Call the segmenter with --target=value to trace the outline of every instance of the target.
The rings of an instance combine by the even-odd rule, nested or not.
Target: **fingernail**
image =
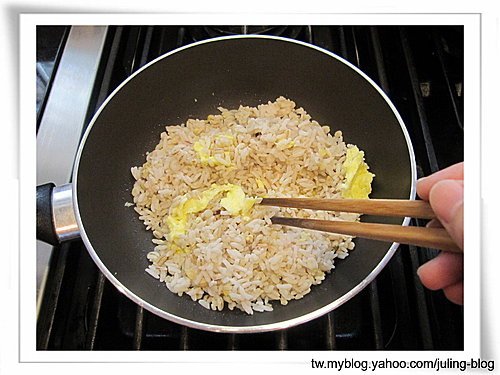
[[[441,222],[448,223],[452,220],[457,210],[463,202],[463,196],[464,190],[463,185],[460,181],[454,180],[442,180],[435,184],[430,191],[430,202],[436,214],[439,218]]]
[[[426,225],[427,228],[442,228],[442,224],[436,219],[431,219]]]
[[[416,273],[419,278],[420,278],[421,269],[421,265],[418,269],[417,267]]]

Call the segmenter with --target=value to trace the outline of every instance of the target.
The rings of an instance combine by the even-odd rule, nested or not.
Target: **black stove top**
[[[438,253],[434,250],[402,245],[387,266],[371,284],[355,297],[331,313],[305,324],[281,331],[253,334],[229,334],[213,333],[187,328],[160,318],[136,305],[116,290],[97,269],[80,240],[54,248],[39,313],[37,329],[37,349],[42,350],[183,350],[314,350],[369,350],[373,349],[404,350],[432,349],[437,350],[463,350],[463,309],[447,301],[441,292],[431,292],[423,288],[415,274],[418,266]],[[248,33],[278,35],[308,42],[332,51],[356,65],[378,83],[392,100],[406,124],[415,149],[419,177],[463,160],[463,28],[459,26],[227,26],[109,26],[102,59],[88,114],[89,119],[105,99],[121,82],[146,63],[170,50],[200,40],[217,36]],[[59,52],[51,58],[45,58],[57,73],[57,55],[64,51],[64,33],[60,29],[51,34],[50,27],[39,27],[39,35],[55,35],[48,45]],[[40,88],[39,118],[44,115],[43,99],[50,91],[50,77],[46,77],[46,85]]]

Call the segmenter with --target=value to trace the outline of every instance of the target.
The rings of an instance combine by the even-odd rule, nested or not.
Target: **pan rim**
[[[241,326],[227,326],[198,322],[175,315],[159,308],[144,300],[130,290],[117,279],[101,260],[85,231],[78,206],[78,173],[81,157],[88,137],[94,125],[100,114],[107,104],[128,82],[155,63],[174,54],[203,44],[214,43],[230,39],[268,39],[291,43],[314,49],[335,59],[351,68],[375,88],[390,108],[397,120],[405,138],[409,154],[411,171],[411,183],[409,199],[416,199],[416,180],[417,174],[416,161],[413,146],[406,126],[397,109],[387,95],[369,76],[356,66],[345,59],[321,47],[305,42],[279,36],[259,35],[247,34],[216,37],[192,43],[170,51],[149,62],[132,74],[125,80],[105,99],[92,118],[81,140],[76,156],[72,179],[73,198],[73,206],[81,237],[89,254],[100,270],[112,284],[116,288],[134,302],[149,311],[167,320],[192,328],[221,333],[255,333],[272,331],[284,329],[299,325],[320,317],[344,304],[368,286],[388,263],[399,246],[399,243],[392,243],[382,259],[362,281],[341,297],[322,307],[309,313],[290,319],[268,324]],[[408,226],[411,218],[405,217],[401,225]]]

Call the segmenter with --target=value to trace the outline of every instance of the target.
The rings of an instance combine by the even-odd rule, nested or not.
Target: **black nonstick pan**
[[[53,190],[51,185],[37,188],[37,237],[53,243],[79,235],[97,265],[115,287],[144,308],[166,319],[195,328],[221,332],[260,332],[285,328],[305,322],[329,312],[347,301],[369,284],[389,261],[399,244],[356,239],[356,247],[346,259],[336,262],[336,269],[306,296],[285,306],[273,302],[274,311],[249,315],[238,310],[211,311],[204,308],[188,296],[179,297],[144,271],[149,263],[145,255],[153,249],[152,235],[144,226],[133,209],[124,205],[132,200],[131,191],[134,181],[130,173],[130,167],[144,164],[146,151],[153,149],[166,125],[183,123],[189,118],[205,118],[209,114],[217,113],[217,107],[237,108],[240,104],[254,106],[284,96],[294,101],[320,123],[330,125],[332,131],[342,130],[346,143],[356,144],[364,151],[374,177],[372,198],[414,199],[416,171],[413,151],[409,136],[398,112],[383,91],[367,76],[354,66],[330,52],[308,44],[278,37],[245,35],[217,38],[189,45],[162,56],[145,66],[120,85],[101,106],[88,127],[79,148],[71,185]],[[407,225],[410,219],[376,218],[378,222]],[[365,216],[363,220],[372,222],[375,218]]]

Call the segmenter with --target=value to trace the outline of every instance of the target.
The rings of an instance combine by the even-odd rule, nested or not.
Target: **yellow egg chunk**
[[[255,198],[247,198],[243,190],[240,186],[229,184],[222,185],[212,184],[212,187],[202,192],[200,197],[188,198],[184,197],[178,204],[171,209],[171,212],[166,221],[169,228],[169,235],[172,240],[181,235],[185,234],[187,230],[189,215],[198,213],[204,211],[215,197],[221,193],[228,193],[220,201],[221,206],[233,216],[241,214],[246,215],[256,202]]]
[[[230,153],[227,151],[224,152],[224,156],[220,155],[217,157],[213,156],[211,152],[211,139],[200,139],[193,144],[193,149],[197,154],[200,161],[202,165],[208,165],[212,167],[219,165],[223,165],[227,167],[232,165],[230,157]],[[231,135],[220,135],[216,137],[216,142],[220,142],[222,140],[224,146],[226,147],[231,146],[234,139]]]
[[[208,205],[213,198],[222,191],[220,186],[213,186],[202,193],[201,198],[192,198],[188,199],[184,198],[179,204],[172,209],[171,213],[167,218],[167,224],[169,228],[170,236],[172,239],[186,233],[188,214],[193,214],[205,210]]]
[[[368,171],[368,166],[364,161],[364,152],[359,150],[357,146],[351,146],[347,151],[346,158],[344,162],[343,167],[345,174],[345,179],[342,194],[342,198],[353,199],[367,199],[372,190],[371,185],[374,175]]]
[[[185,233],[185,229],[187,222],[187,218],[183,217],[181,213],[176,213],[178,214],[174,214],[167,217],[166,221],[169,228],[169,234],[172,239],[177,237]]]
[[[240,186],[232,185],[227,193],[225,198],[221,199],[221,206],[225,208],[230,214],[234,216],[239,214],[246,215],[254,205],[257,200],[252,198],[247,198],[243,190]]]
[[[193,146],[193,148],[197,154],[200,160],[201,164],[206,165],[207,165],[209,160],[210,160],[211,155],[210,157],[209,145],[205,142],[200,141],[196,141]]]

